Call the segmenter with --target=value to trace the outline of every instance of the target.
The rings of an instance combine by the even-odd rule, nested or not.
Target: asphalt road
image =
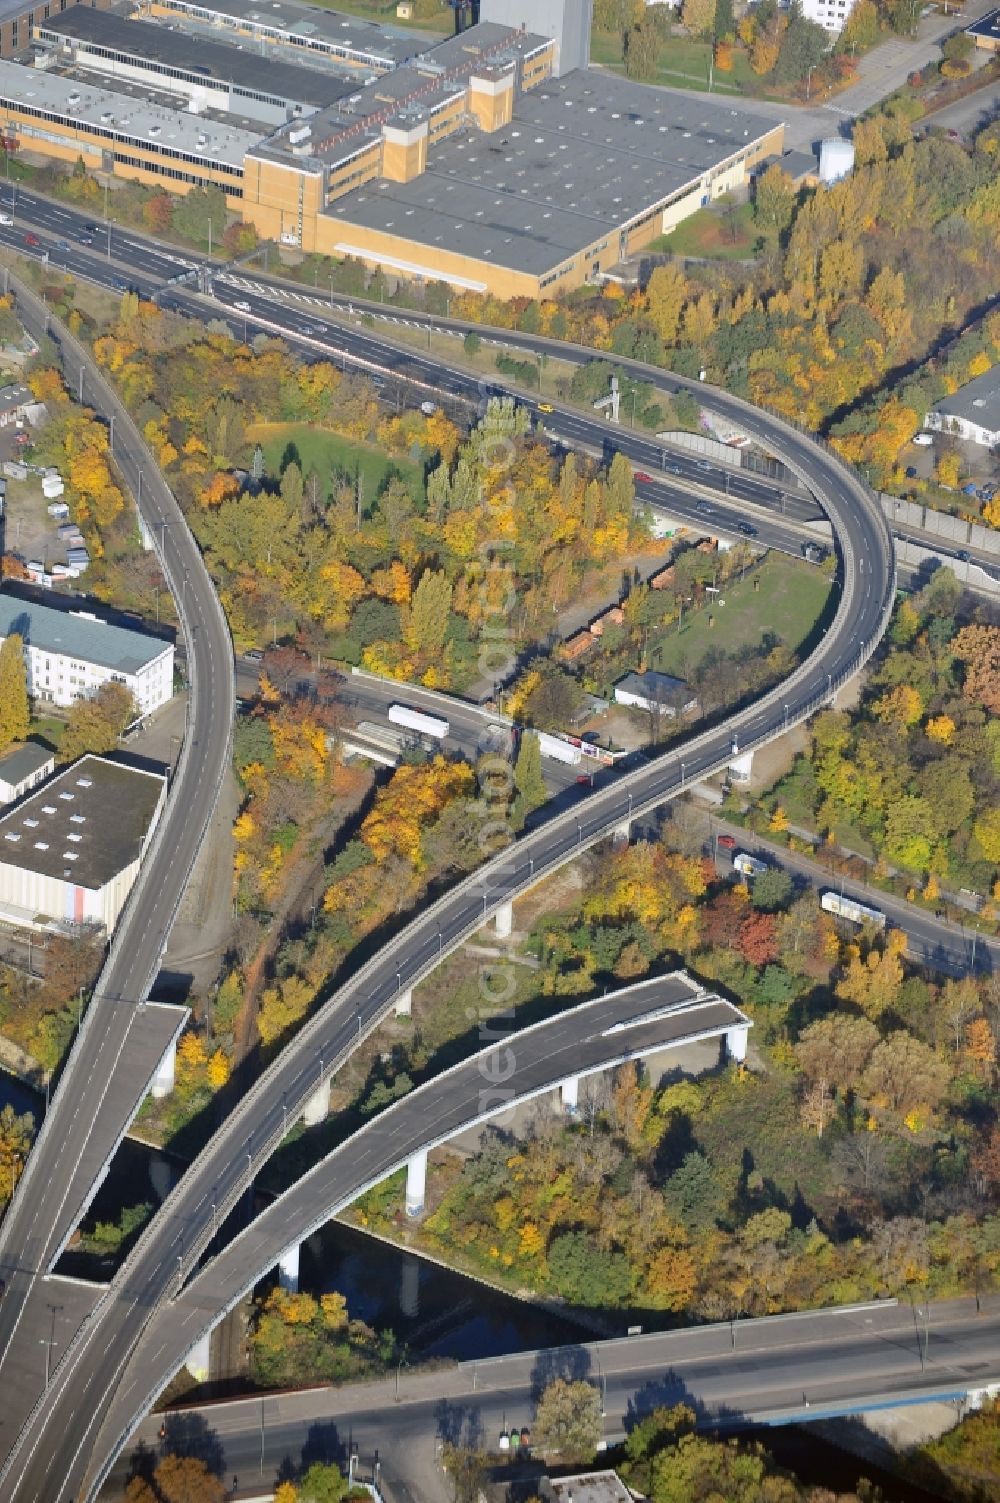
[[[787,682],[723,724],[696,737],[682,748],[590,793],[582,803],[548,821],[408,923],[396,938],[338,989],[247,1094],[182,1181],[121,1270],[108,1303],[79,1338],[58,1373],[3,1476],[9,1503],[35,1498],[53,1503],[53,1472],[63,1479],[59,1498],[70,1496],[80,1479],[94,1416],[105,1412],[119,1372],[155,1306],[185,1282],[212,1236],[214,1227],[242,1195],[258,1167],[280,1142],[287,1118],[297,1116],[323,1076],[333,1073],[393,1004],[399,992],[422,978],[502,905],[627,820],[652,810],[693,782],[726,765],[735,750],[747,751],[815,711],[866,659],[881,636],[893,598],[893,562],[890,538],[876,506],[853,475],[808,437],[722,393],[669,376],[674,387],[691,389],[782,457],[823,501],[835,528],[843,581],[838,611],[817,651]],[[420,365],[445,386],[468,377],[421,359]],[[371,337],[341,331],[338,340],[356,350]],[[226,715],[211,716],[216,734],[229,735],[231,704]],[[597,448],[607,435],[597,420],[590,427]],[[664,375],[636,365],[637,374],[664,381]],[[192,306],[204,312],[204,303],[191,297]]]
[[[603,1395],[604,1439],[613,1443],[654,1406],[686,1401],[698,1410],[702,1426],[739,1427],[804,1420],[934,1397],[951,1398],[1000,1377],[1000,1302],[993,1298],[978,1315],[972,1300],[913,1307],[896,1302],[736,1322],[467,1362],[436,1373],[406,1370],[384,1381],[235,1401],[146,1419],[135,1438],[156,1453],[161,1422],[167,1426],[163,1449],[184,1449],[205,1456],[244,1497],[272,1484],[283,1462],[297,1467],[317,1458],[345,1463],[353,1446],[367,1463],[377,1453],[393,1503],[438,1503],[445,1485],[436,1460],[442,1440],[473,1440],[496,1453],[501,1430],[532,1425],[538,1392],[556,1376],[590,1381]],[[112,1472],[105,1494],[117,1498],[128,1471],[124,1456]]]
[[[385,395],[392,397],[394,379],[402,393],[419,383],[440,398],[481,405],[486,391],[506,389],[501,379],[481,380],[458,368],[444,368],[408,345],[396,345],[370,331],[344,327],[343,315],[366,305],[342,296],[322,300],[301,286],[239,273],[213,264],[219,307],[192,295],[190,283],[171,287],[172,280],[207,263],[196,253],[164,247],[139,232],[90,220],[85,213],[17,188],[0,190],[0,202],[14,210],[15,226],[0,228],[0,242],[31,256],[48,255],[50,264],[106,287],[132,285],[150,297],[199,319],[227,315],[234,332],[251,338],[256,329],[279,327],[307,358],[340,356],[388,382]],[[637,483],[637,495],[653,509],[699,531],[746,538],[740,523],[753,527],[752,541],[798,556],[805,541],[816,534],[804,525],[823,517],[811,496],[784,484],[702,460],[683,450],[663,446],[625,426],[592,419],[562,407],[551,415],[538,412],[538,398],[526,399],[556,443],[601,449],[610,442],[653,480]],[[517,345],[568,358],[594,359],[594,351],[539,337],[497,330]],[[894,522],[894,533],[933,548],[940,557],[958,559],[959,550],[922,531]],[[403,311],[391,318],[466,331],[472,325]],[[636,372],[669,390],[677,388],[669,372],[635,365]],[[997,576],[997,556],[969,547],[969,558]],[[233,309],[234,302],[246,300],[251,304],[252,316]],[[37,230],[39,246],[26,247],[24,236]],[[379,318],[387,311],[371,304]]]
[[[161,563],[179,606],[185,631],[192,688],[185,751],[174,774],[164,814],[116,932],[90,1006],[0,1232],[0,1273],[8,1283],[0,1310],[0,1364],[8,1349],[35,1281],[51,1267],[79,1219],[147,1089],[156,1066],[123,1068],[132,1056],[134,1032],[143,1030],[147,1016],[141,1007],[155,979],[170,928],[228,762],[233,710],[233,666],[228,628],[197,547],[170,492],[150,460],[125,408],[88,363],[83,377],[86,400],[115,423],[114,454],[126,482],[136,494],[144,477],[140,506],[146,522],[158,537]],[[18,310],[28,330],[42,333],[46,314],[33,295],[18,291]],[[82,354],[74,339],[60,335],[67,383],[78,390]]]
[[[939,919],[933,914],[868,884],[828,872],[820,863],[776,843],[711,816],[715,833],[727,833],[737,841],[738,849],[754,855],[795,875],[819,891],[835,891],[884,912],[890,924],[907,934],[907,956],[913,962],[939,972],[959,976],[974,972],[989,974],[1000,968],[1000,940],[954,922]],[[716,849],[716,859],[728,865],[728,853]]]

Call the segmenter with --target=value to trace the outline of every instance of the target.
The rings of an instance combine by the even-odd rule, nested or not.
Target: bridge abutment
[[[176,1053],[176,1040],[174,1040],[167,1049],[158,1066],[152,1082],[151,1093],[155,1099],[161,1099],[171,1093],[174,1087],[175,1079]]]
[[[400,992],[394,1005],[394,1012],[396,1017],[408,1017],[412,1016],[412,988],[408,988],[404,991]]]
[[[628,845],[630,840],[631,821],[627,819],[616,826],[613,832],[613,840],[616,845]]]
[[[752,774],[753,752],[744,752],[733,756],[729,764],[728,771],[733,782],[740,784],[749,784]]]
[[[571,1077],[560,1084],[560,1099],[563,1110],[569,1113],[574,1113],[578,1109],[579,1077]]]
[[[415,1217],[422,1212],[425,1204],[427,1155],[426,1149],[414,1155],[407,1163],[407,1171],[405,1197],[405,1209],[408,1216]]]
[[[305,1126],[313,1126],[325,1121],[329,1111],[331,1091],[331,1083],[329,1078],[322,1081],[305,1105],[302,1119]]]
[[[727,1031],[725,1037],[727,1058],[737,1063],[743,1063],[746,1059],[748,1036],[748,1028],[744,1026],[736,1026]]]
[[[498,909],[495,916],[495,930],[498,938],[510,938],[513,928],[513,902],[507,902]]]
[[[300,1244],[296,1243],[285,1251],[279,1260],[278,1267],[280,1289],[297,1294],[299,1288]]]
[[[191,1349],[186,1359],[185,1366],[193,1378],[200,1382],[206,1382],[210,1375],[210,1359],[211,1333],[206,1333]]]

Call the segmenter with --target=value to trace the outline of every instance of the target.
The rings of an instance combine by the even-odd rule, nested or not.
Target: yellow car
[[[542,413],[551,413],[555,410],[551,403],[540,403],[537,404],[537,410]]]

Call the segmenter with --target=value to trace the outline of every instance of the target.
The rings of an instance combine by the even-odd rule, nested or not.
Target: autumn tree
[[[102,755],[112,750],[127,727],[137,716],[137,706],[129,689],[121,683],[109,680],[100,686],[93,694],[76,699],[70,710],[66,726],[59,748],[60,761],[70,762],[86,753]]]
[[[602,1432],[600,1398],[597,1388],[589,1382],[557,1379],[547,1386],[538,1401],[533,1429],[533,1445],[538,1451],[558,1457],[561,1465],[586,1465],[593,1461]]]
[[[855,955],[850,961],[846,972],[836,987],[837,996],[854,1003],[871,1021],[876,1021],[896,1002],[903,979],[903,967],[895,947],[887,945],[885,951],[871,950],[865,959]]]
[[[912,1112],[933,1111],[948,1087],[949,1073],[946,1063],[927,1045],[906,1031],[897,1030],[876,1046],[863,1076],[862,1091],[876,1106],[883,1105],[903,1118]]]
[[[856,1088],[879,1039],[878,1029],[868,1019],[837,1012],[817,1021],[804,1030],[794,1047],[796,1061],[810,1083],[836,1089]]]
[[[754,188],[753,209],[755,222],[764,230],[776,236],[781,234],[788,228],[794,213],[796,195],[791,179],[777,163],[773,163],[756,181]]]
[[[713,35],[717,0],[683,0],[681,11],[682,22],[691,35],[701,37]]]
[[[953,653],[965,666],[965,693],[972,699],[981,703],[994,714],[1000,714],[1000,627],[985,625],[971,625],[961,628],[951,643]]]
[[[205,1461],[197,1457],[168,1455],[160,1461],[154,1472],[155,1496],[162,1503],[223,1503],[227,1496],[226,1488],[220,1478],[212,1473]]]
[[[6,749],[11,743],[23,740],[28,732],[30,717],[27,689],[25,656],[22,638],[17,632],[11,632],[0,646],[0,751]]]
[[[5,1201],[10,1198],[12,1189],[20,1177],[34,1136],[34,1119],[30,1113],[17,1114],[12,1105],[7,1104],[0,1111],[0,1200]]]

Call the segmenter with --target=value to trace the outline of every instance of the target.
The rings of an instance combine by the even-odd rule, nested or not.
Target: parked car
[[[913,436],[912,442],[918,446],[931,446],[933,443],[933,435],[925,432],[919,432]]]
[[[726,834],[718,835],[718,845],[728,850],[735,849],[737,843],[734,837]]]

